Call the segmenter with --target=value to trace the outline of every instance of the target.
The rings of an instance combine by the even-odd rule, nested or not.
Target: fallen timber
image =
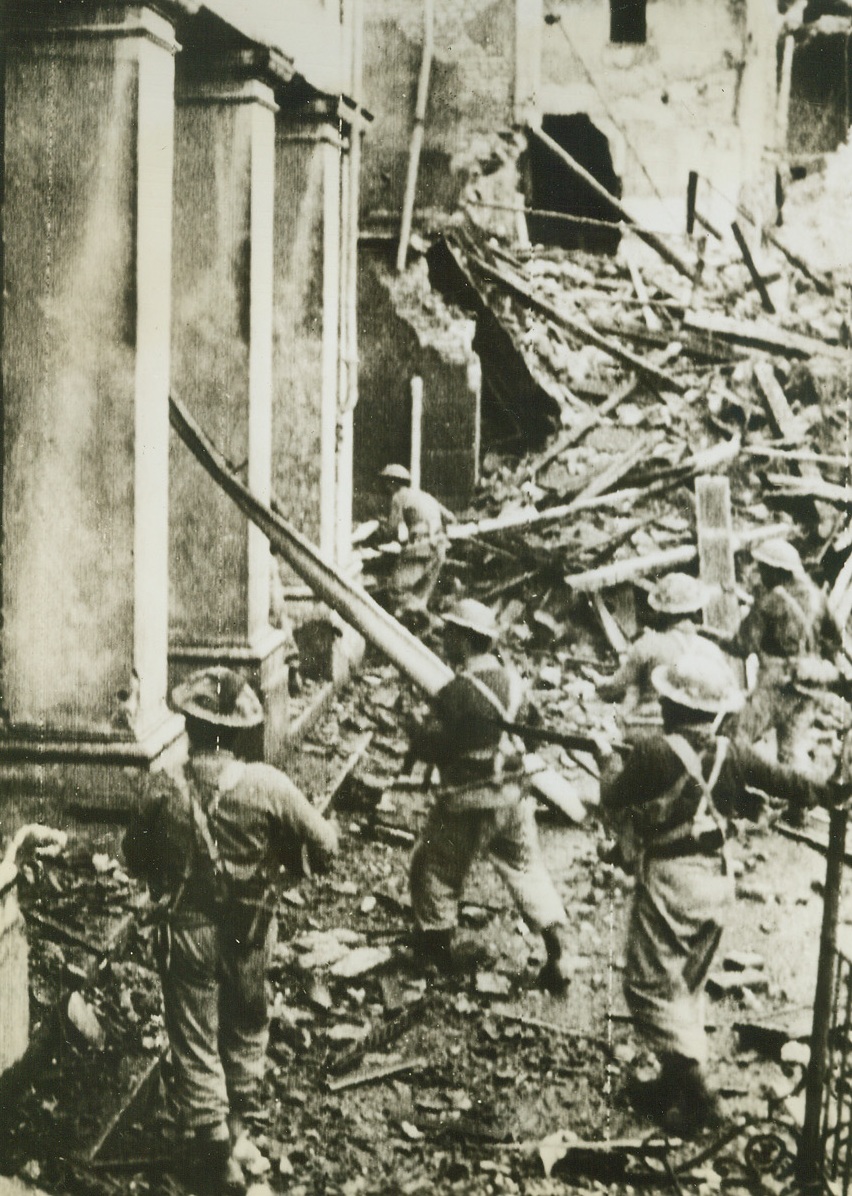
[[[590,344],[644,377],[655,386],[678,393],[685,393],[686,385],[646,360],[627,350],[621,345],[595,332],[592,327],[572,318],[536,295],[519,278],[513,278],[500,268],[468,250],[466,256],[487,277],[498,283],[513,294],[532,310],[536,311],[552,320],[578,339]]]
[[[768,323],[731,318],[726,315],[691,312],[685,315],[684,325],[687,329],[751,348],[785,356],[810,358],[818,355],[848,364],[852,356],[852,350],[812,337],[802,335]]]
[[[665,571],[692,562],[698,555],[697,544],[685,544],[676,547],[613,563],[600,568],[566,576],[564,582],[576,591],[593,592],[660,571]],[[762,540],[788,536],[792,530],[788,524],[771,524],[734,535],[734,550],[739,551]]]
[[[417,686],[433,699],[455,678],[452,670],[434,653],[378,604],[371,596],[338,573],[300,533],[253,494],[232,469],[180,401],[170,396],[170,421],[184,443],[208,473],[237,506],[269,539],[271,545],[318,596],[362,634]],[[555,770],[544,768],[529,775],[529,783],[538,795],[564,813],[564,805],[559,802],[558,789],[565,781]],[[600,743],[591,737],[570,736],[573,747],[598,755]],[[564,743],[567,737],[555,732],[547,733],[534,729],[540,742],[549,734],[552,742]],[[525,728],[510,725],[523,738]]]

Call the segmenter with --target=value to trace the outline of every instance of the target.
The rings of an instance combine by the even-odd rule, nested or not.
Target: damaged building
[[[362,282],[367,312],[380,303],[398,308],[398,318],[375,329],[389,328],[399,347],[391,354],[367,323],[360,351],[373,382],[356,417],[356,476],[366,515],[376,472],[385,461],[408,453],[409,377],[424,374],[423,484],[457,507],[461,481],[469,495],[478,464],[469,459],[448,485],[444,464],[456,421],[468,426],[479,401],[485,445],[525,441],[514,406],[554,417],[534,378],[512,377],[511,391],[527,393],[525,400],[506,398],[506,354],[486,355],[481,395],[470,383],[470,369],[459,363],[454,382],[447,377],[454,355],[431,377],[442,335],[428,308],[440,303],[423,279],[422,319],[413,320],[409,294],[396,303],[390,268],[404,203],[417,96],[423,89],[425,57],[428,98],[416,186],[416,227],[434,233],[447,228],[462,211],[483,231],[514,234],[519,219],[531,241],[613,251],[619,232],[593,223],[618,223],[619,217],[600,196],[569,172],[527,128],[540,127],[612,194],[624,200],[637,220],[669,233],[682,234],[689,174],[700,169],[702,213],[712,222],[720,208],[749,196],[765,207],[774,191],[774,164],[765,151],[775,149],[779,13],[762,0],[724,5],[640,0],[635,3],[544,3],[520,0],[429,6],[395,0],[369,0],[366,6],[365,86],[378,115],[365,149],[362,218]],[[480,335],[490,347],[495,337],[480,323]],[[559,215],[585,217],[587,225],[559,219]],[[434,345],[425,326],[435,323]]]
[[[307,850],[278,868],[272,906],[281,931],[266,963],[267,1062],[242,1173],[248,1196],[545,1195],[663,1188],[733,1192],[852,1191],[849,1061],[852,896],[844,882],[849,775],[852,582],[849,462],[852,204],[847,0],[730,0],[115,0],[8,0],[2,7],[3,90],[0,704],[0,1188],[14,1196],[205,1196],[182,1176],[172,1094],[175,1053],[161,992],[169,966],[166,906],[142,882],[120,837],[150,788],[182,774],[188,738],[173,689],[201,667],[230,667],[263,704],[242,745],[250,758],[278,765],[339,834],[339,856],[311,874]],[[791,691],[814,710],[795,759],[806,772],[798,824],[768,802],[758,821],[720,819],[685,857],[721,870],[734,897],[723,951],[712,919],[702,921],[707,1021],[721,1117],[681,1133],[629,1095],[654,1060],[624,988],[636,878],[617,865],[601,805],[606,769],[663,726],[661,690],[631,707],[614,696],[635,645],[675,616],[679,635],[706,633],[744,701],[751,667],[733,642],[759,588],[757,546],[781,542],[806,570],[841,637],[833,668],[789,675]],[[499,721],[500,749],[479,751],[474,788],[511,789],[534,834],[566,921],[537,926],[499,884],[511,863],[471,870],[445,943],[448,969],[420,960],[412,872],[442,790],[441,770],[413,757],[417,733],[460,670],[440,632],[454,621],[530,698]],[[391,523],[378,474],[390,461],[410,467],[415,505],[441,522],[422,556],[434,588],[408,609],[382,589],[411,544]],[[781,758],[779,730],[771,725],[752,737],[773,761]],[[558,938],[561,987],[541,986]]]

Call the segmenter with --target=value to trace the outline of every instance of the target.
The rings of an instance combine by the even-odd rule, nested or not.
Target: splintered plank
[[[705,625],[727,634],[735,634],[739,623],[738,603],[734,592],[736,581],[729,478],[715,476],[698,476],[695,483],[699,572],[702,581],[715,589],[705,604],[703,612]]]
[[[687,543],[676,547],[615,562],[592,570],[566,575],[565,582],[575,592],[593,592],[641,577],[663,572],[691,562],[697,557],[697,546]],[[790,532],[789,524],[773,524],[734,535],[734,549],[739,552],[752,544],[771,538],[786,537]]]
[[[850,350],[815,338],[798,334],[770,323],[736,319],[715,313],[697,312],[686,312],[683,324],[690,330],[720,337],[735,343],[781,355],[795,357],[821,356],[846,363],[850,362]]]
[[[428,1066],[428,1061],[423,1057],[418,1057],[371,1068],[367,1068],[335,1078],[328,1079],[325,1084],[328,1091],[334,1093],[350,1088],[378,1082],[409,1072],[422,1070]]]

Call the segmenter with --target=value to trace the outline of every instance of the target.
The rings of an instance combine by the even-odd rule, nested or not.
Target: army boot
[[[571,977],[568,964],[567,926],[563,923],[557,923],[543,929],[542,934],[547,956],[546,961],[538,976],[538,987],[555,996],[565,995],[570,985]]]
[[[414,932],[413,945],[413,962],[416,970],[425,974],[431,973],[452,978],[457,972],[457,965],[453,950],[454,929],[431,929],[427,930],[416,928]]]

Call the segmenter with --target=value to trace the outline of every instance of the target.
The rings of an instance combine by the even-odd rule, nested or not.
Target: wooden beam
[[[685,544],[673,548],[616,562],[600,568],[566,576],[565,581],[568,586],[578,592],[593,592],[654,573],[665,572],[678,566],[690,563],[697,557],[697,545]],[[758,541],[789,535],[791,528],[786,524],[772,524],[735,535],[735,551],[739,551]]]
[[[512,292],[528,306],[553,320],[579,339],[595,346],[608,355],[647,378],[656,386],[682,393],[687,389],[684,383],[613,341],[597,333],[589,326],[568,316],[552,305],[534,294],[519,278],[514,278],[498,267],[473,253],[468,251],[467,256],[480,270]]]
[[[745,238],[736,220],[731,226],[736,241],[753,283],[758,291],[764,310],[774,315],[776,310],[769,295],[766,285],[757,267]]]
[[[731,342],[789,357],[802,357],[823,356],[848,365],[852,359],[852,351],[847,348],[833,345],[819,339],[798,334],[771,324],[731,318],[720,314],[690,311],[684,315],[684,325],[690,330],[720,337]]]

